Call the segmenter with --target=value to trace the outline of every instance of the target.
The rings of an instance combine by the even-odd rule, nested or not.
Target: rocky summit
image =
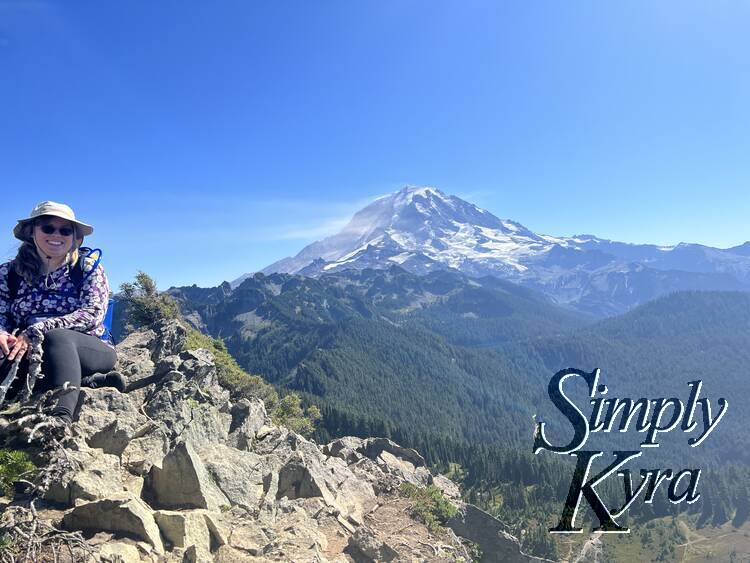
[[[261,399],[233,399],[219,383],[213,356],[206,349],[185,350],[187,330],[178,322],[172,321],[130,335],[118,347],[119,363],[116,369],[129,380],[126,394],[111,388],[81,389],[77,422],[60,438],[36,444],[42,430],[28,442],[21,420],[5,414],[1,446],[27,450],[42,471],[45,481],[43,496],[32,501],[27,493],[0,500],[0,528],[26,545],[26,560],[137,562],[333,561],[338,562],[415,561],[540,561],[521,553],[518,540],[505,532],[500,522],[474,506],[462,503],[457,485],[443,476],[431,474],[420,454],[384,438],[343,437],[323,446],[272,422]],[[413,498],[400,492],[406,482],[419,489],[433,484],[458,511],[443,528],[428,527],[415,515]],[[57,469],[43,472],[52,459]]]

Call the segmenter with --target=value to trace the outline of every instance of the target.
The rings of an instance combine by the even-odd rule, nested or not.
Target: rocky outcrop
[[[515,539],[502,532],[496,519],[462,505],[457,486],[445,477],[433,476],[419,453],[384,438],[340,438],[322,447],[296,433],[272,423],[261,400],[247,397],[235,402],[218,383],[213,358],[207,350],[184,351],[185,330],[174,322],[128,336],[119,346],[119,370],[129,381],[127,394],[108,388],[82,390],[72,435],[63,443],[70,466],[50,487],[39,515],[64,529],[83,532],[100,561],[301,561],[367,562],[372,561],[470,561],[469,553],[461,538],[449,529],[437,536],[410,516],[410,501],[397,493],[404,481],[420,486],[435,485],[463,511],[450,527],[482,547],[487,561],[526,561]],[[502,555],[502,559],[492,558],[491,549]]]

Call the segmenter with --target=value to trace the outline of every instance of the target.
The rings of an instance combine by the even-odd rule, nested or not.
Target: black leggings
[[[98,372],[107,373],[113,369],[117,358],[115,350],[97,337],[69,329],[54,329],[46,332],[42,347],[43,353],[42,371],[44,378],[39,380],[35,393],[59,387],[68,381],[71,386],[80,387],[81,378]],[[62,394],[54,411],[56,415],[68,416],[72,418],[77,404],[79,392],[76,390]]]

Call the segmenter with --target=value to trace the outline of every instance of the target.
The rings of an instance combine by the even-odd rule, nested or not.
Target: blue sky
[[[105,250],[105,264],[113,286],[132,278],[137,268],[149,272],[162,287],[186,284],[211,285],[263,267],[336,230],[358,209],[374,198],[409,184],[435,186],[544,234],[589,233],[626,242],[674,243],[684,241],[727,247],[750,239],[750,32],[750,2],[448,2],[430,1],[166,2],[52,2],[0,0],[0,187],[2,191],[0,257],[11,258],[16,250],[10,228],[41,199],[67,202],[97,230],[88,242]]]

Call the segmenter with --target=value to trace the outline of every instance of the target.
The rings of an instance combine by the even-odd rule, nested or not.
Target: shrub
[[[432,533],[441,534],[444,530],[443,525],[457,513],[457,508],[446,499],[440,489],[433,485],[425,487],[418,487],[410,483],[406,482],[401,485],[400,490],[402,495],[413,500],[412,515],[422,521]]]
[[[121,297],[127,310],[126,317],[126,330],[129,331],[140,328],[150,326],[161,320],[179,318],[179,309],[176,302],[170,295],[158,291],[154,280],[146,273],[138,270],[133,283],[124,283],[120,285]]]
[[[269,414],[275,409],[279,402],[279,396],[274,387],[263,380],[260,376],[247,374],[239,365],[228,351],[224,342],[204,334],[193,328],[189,328],[185,346],[186,350],[201,348],[208,349],[214,355],[218,378],[221,385],[229,390],[233,399],[256,397],[263,401]]]
[[[309,436],[315,431],[315,424],[321,419],[321,414],[317,406],[313,405],[306,410],[302,408],[300,396],[294,394],[288,394],[282,398],[278,405],[271,414],[273,422],[278,425],[284,426],[305,436]]]
[[[14,484],[24,475],[35,469],[35,467],[25,452],[14,450],[0,449],[0,489],[6,497],[12,498],[14,491]]]

